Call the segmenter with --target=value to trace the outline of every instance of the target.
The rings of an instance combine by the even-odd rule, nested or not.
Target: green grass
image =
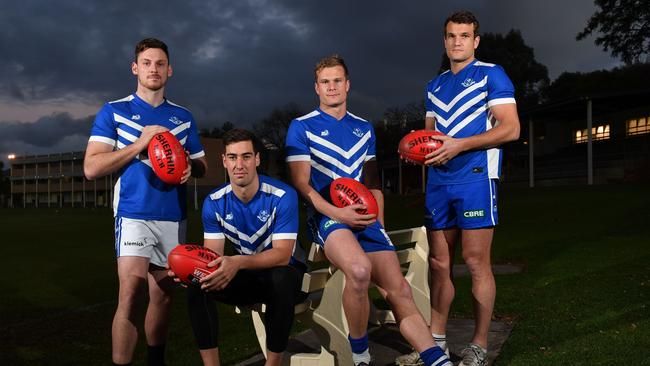
[[[641,351],[650,349],[650,196],[649,186],[613,186],[521,189],[502,189],[500,204],[500,225],[496,231],[493,249],[493,262],[521,264],[525,270],[521,274],[496,276],[498,289],[495,316],[513,322],[514,328],[497,361],[497,365],[563,365],[650,364]],[[110,330],[117,291],[111,213],[107,210],[78,209],[56,210],[1,210],[3,261],[0,279],[0,365],[46,365],[107,364],[110,358]],[[234,315],[232,307],[221,307],[222,360],[229,365],[259,351],[252,325],[248,316]],[[186,314],[182,289],[174,306],[167,356],[170,365],[192,365],[200,363]],[[387,197],[387,228],[391,230],[421,225],[422,196]],[[453,316],[471,316],[470,282],[466,277],[457,281],[457,297],[453,306]],[[201,229],[198,213],[191,212],[187,242],[201,242]],[[144,347],[141,341],[136,351],[135,365],[144,365]]]

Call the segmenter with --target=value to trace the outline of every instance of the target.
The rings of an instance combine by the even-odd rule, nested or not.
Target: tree
[[[262,141],[266,145],[271,146],[271,145],[279,149],[283,149],[288,128],[292,120],[305,114],[302,109],[295,103],[290,103],[282,107],[273,109],[268,116],[263,119],[253,127],[256,134]]]
[[[213,127],[212,131],[205,128],[201,129],[200,134],[200,136],[205,137],[216,138],[220,138],[228,131],[234,128],[234,124],[230,121],[226,121],[220,126],[222,127]]]
[[[548,70],[544,65],[535,60],[534,49],[525,44],[520,31],[512,29],[506,35],[487,33],[481,35],[480,42],[475,54],[477,59],[485,62],[498,64],[503,67],[513,83],[515,88],[515,97],[520,110],[536,105],[544,101],[545,91],[549,84]],[[443,53],[441,71],[449,69],[450,65],[448,57]]]
[[[305,114],[301,108],[296,103],[290,103],[282,107],[273,109],[269,115],[253,126],[253,130],[264,146],[262,150],[262,164],[268,166],[269,160],[274,160],[277,170],[278,178],[287,179],[287,171],[285,161],[286,153],[284,149],[286,135],[290,124],[292,120]]]
[[[647,56],[650,52],[650,4],[645,0],[594,0],[595,5],[600,8],[591,16],[586,27],[575,38],[580,41],[595,32],[601,33],[595,40],[595,44],[610,52],[614,57],[618,57],[628,65],[642,61],[642,57],[647,60]]]
[[[577,72],[571,73],[567,72],[563,73],[555,80],[549,86],[547,94],[550,101],[558,101],[579,96],[603,94],[609,94],[619,92],[626,92],[643,90],[647,89],[646,77],[650,74],[650,64],[646,63],[644,64],[636,64],[608,70],[601,70],[588,73],[581,73]]]

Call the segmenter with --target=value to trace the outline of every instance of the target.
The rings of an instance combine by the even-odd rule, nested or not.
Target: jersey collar
[[[163,101],[159,106],[155,107],[154,107],[142,99],[136,94],[138,93],[133,93],[133,102],[138,105],[138,106],[148,110],[154,110],[162,107],[166,105],[167,103],[167,99],[163,97]]]

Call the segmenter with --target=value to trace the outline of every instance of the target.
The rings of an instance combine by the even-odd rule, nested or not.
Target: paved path
[[[394,360],[398,355],[410,352],[411,348],[400,334],[396,326],[390,325],[382,327],[374,327],[369,330],[370,349],[373,359],[372,366],[394,365]],[[460,361],[459,354],[463,347],[471,340],[473,328],[473,319],[450,319],[448,326],[448,339],[450,347],[452,361],[456,364]],[[493,363],[513,327],[503,322],[492,321],[488,340],[490,345],[489,355],[489,365]],[[288,347],[289,352],[315,352],[319,347],[317,339],[311,329],[299,334],[290,340]],[[264,365],[262,353],[238,364],[238,366],[260,366]]]

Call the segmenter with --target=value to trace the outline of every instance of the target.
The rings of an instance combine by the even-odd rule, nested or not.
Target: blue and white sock
[[[452,364],[447,356],[443,350],[438,346],[434,346],[420,353],[420,357],[426,366],[452,366]]]
[[[367,333],[362,337],[357,339],[353,338],[349,335],[348,338],[351,346],[354,366],[362,362],[369,364],[371,359],[369,352],[368,339]]]
[[[437,346],[439,346],[442,350],[446,352],[448,348],[446,338],[446,334],[438,334],[432,333],[432,335]]]

